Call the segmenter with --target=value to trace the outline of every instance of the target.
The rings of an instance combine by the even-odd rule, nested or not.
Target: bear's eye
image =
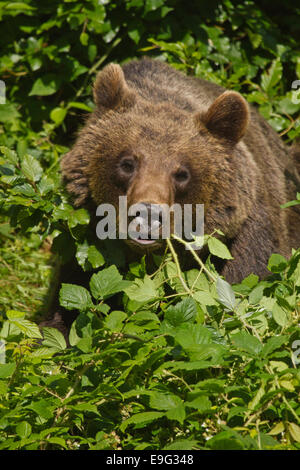
[[[120,168],[126,175],[130,176],[135,171],[136,163],[134,159],[130,158],[124,158],[120,163]]]
[[[176,182],[177,183],[181,184],[186,183],[189,181],[190,177],[189,171],[186,169],[180,169],[174,174],[174,178]]]

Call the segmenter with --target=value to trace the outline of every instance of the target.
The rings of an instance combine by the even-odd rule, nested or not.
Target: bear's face
[[[205,232],[209,233],[216,228],[220,229],[229,237],[233,236],[243,218],[238,209],[238,195],[235,190],[234,180],[235,174],[235,146],[246,130],[248,119],[248,110],[247,105],[241,96],[234,92],[226,92],[219,96],[204,114],[195,114],[182,110],[167,102],[157,104],[144,99],[127,86],[121,67],[113,65],[107,66],[98,76],[93,90],[97,109],[84,128],[73,150],[63,158],[62,170],[67,182],[67,189],[75,195],[75,204],[81,205],[89,195],[96,205],[107,203],[113,204],[118,210],[119,196],[127,196],[128,207],[134,204],[143,203],[156,206],[167,204],[170,208],[174,203],[185,204],[204,204],[205,214]],[[144,243],[141,239],[132,242],[146,249],[159,246],[161,242]]]

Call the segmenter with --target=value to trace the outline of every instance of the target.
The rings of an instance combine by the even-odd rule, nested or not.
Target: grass
[[[3,314],[8,310],[17,310],[26,312],[26,317],[34,320],[38,320],[46,313],[49,302],[53,276],[55,270],[56,262],[50,251],[50,245],[47,241],[41,244],[37,236],[32,235],[27,238],[21,237],[16,234],[8,234],[8,224],[2,223],[0,226],[0,313]]]

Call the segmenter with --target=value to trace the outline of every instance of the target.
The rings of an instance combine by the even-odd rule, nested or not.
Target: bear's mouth
[[[143,251],[149,249],[151,250],[156,249],[162,246],[162,240],[160,239],[149,239],[143,238],[140,236],[132,238],[133,237],[131,237],[126,240],[126,242],[129,246],[137,248],[139,251]]]
[[[131,223],[135,223],[133,230],[129,228],[127,234],[128,238],[127,241],[129,245],[139,247],[140,250],[151,249],[151,250],[159,246],[161,246],[162,242],[161,237],[161,224],[159,220],[151,220],[150,227],[148,224],[148,220],[145,218],[140,216],[136,216],[132,219]]]
[[[145,239],[140,236],[136,238],[132,238],[132,240],[136,243],[140,244],[141,245],[149,245],[157,243],[157,240],[155,239]]]

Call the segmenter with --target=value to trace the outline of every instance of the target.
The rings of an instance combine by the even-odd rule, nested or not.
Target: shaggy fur
[[[239,282],[252,271],[262,277],[267,274],[266,266],[270,255],[276,252],[290,257],[291,249],[300,247],[300,215],[299,206],[282,210],[279,205],[295,198],[296,190],[300,191],[299,174],[300,163],[299,148],[289,149],[261,116],[244,99],[241,95],[201,79],[188,77],[160,61],[145,59],[128,63],[122,67],[115,64],[108,65],[98,74],[94,87],[94,97],[96,108],[80,132],[72,150],[64,156],[61,165],[64,181],[76,207],[87,206],[94,215],[96,206],[105,202],[118,206],[118,196],[128,195],[128,205],[138,202],[194,204],[203,202],[205,209],[205,233],[210,233],[215,229],[221,230],[234,258],[219,266],[221,274],[230,282]]]
[[[97,108],[82,129],[72,150],[64,156],[61,167],[67,189],[73,197],[75,206],[79,207],[91,200],[97,205],[104,202],[118,205],[118,196],[127,194],[129,205],[137,202],[166,203],[203,203],[205,208],[205,233],[210,233],[218,227],[223,233],[235,259],[224,264],[221,273],[230,282],[237,282],[253,271],[261,276],[265,276],[268,257],[275,252],[290,256],[292,249],[300,246],[300,214],[298,208],[282,210],[279,205],[295,198],[299,176],[290,151],[263,118],[236,92],[227,91],[216,85],[200,79],[188,77],[159,61],[145,59],[128,63],[122,69],[119,65],[111,64],[98,74],[94,87],[94,97]],[[127,175],[120,171],[120,160],[128,158],[134,167],[134,173]],[[187,170],[190,176],[186,185],[176,181],[176,174]],[[298,153],[294,150],[293,155],[297,157]]]

